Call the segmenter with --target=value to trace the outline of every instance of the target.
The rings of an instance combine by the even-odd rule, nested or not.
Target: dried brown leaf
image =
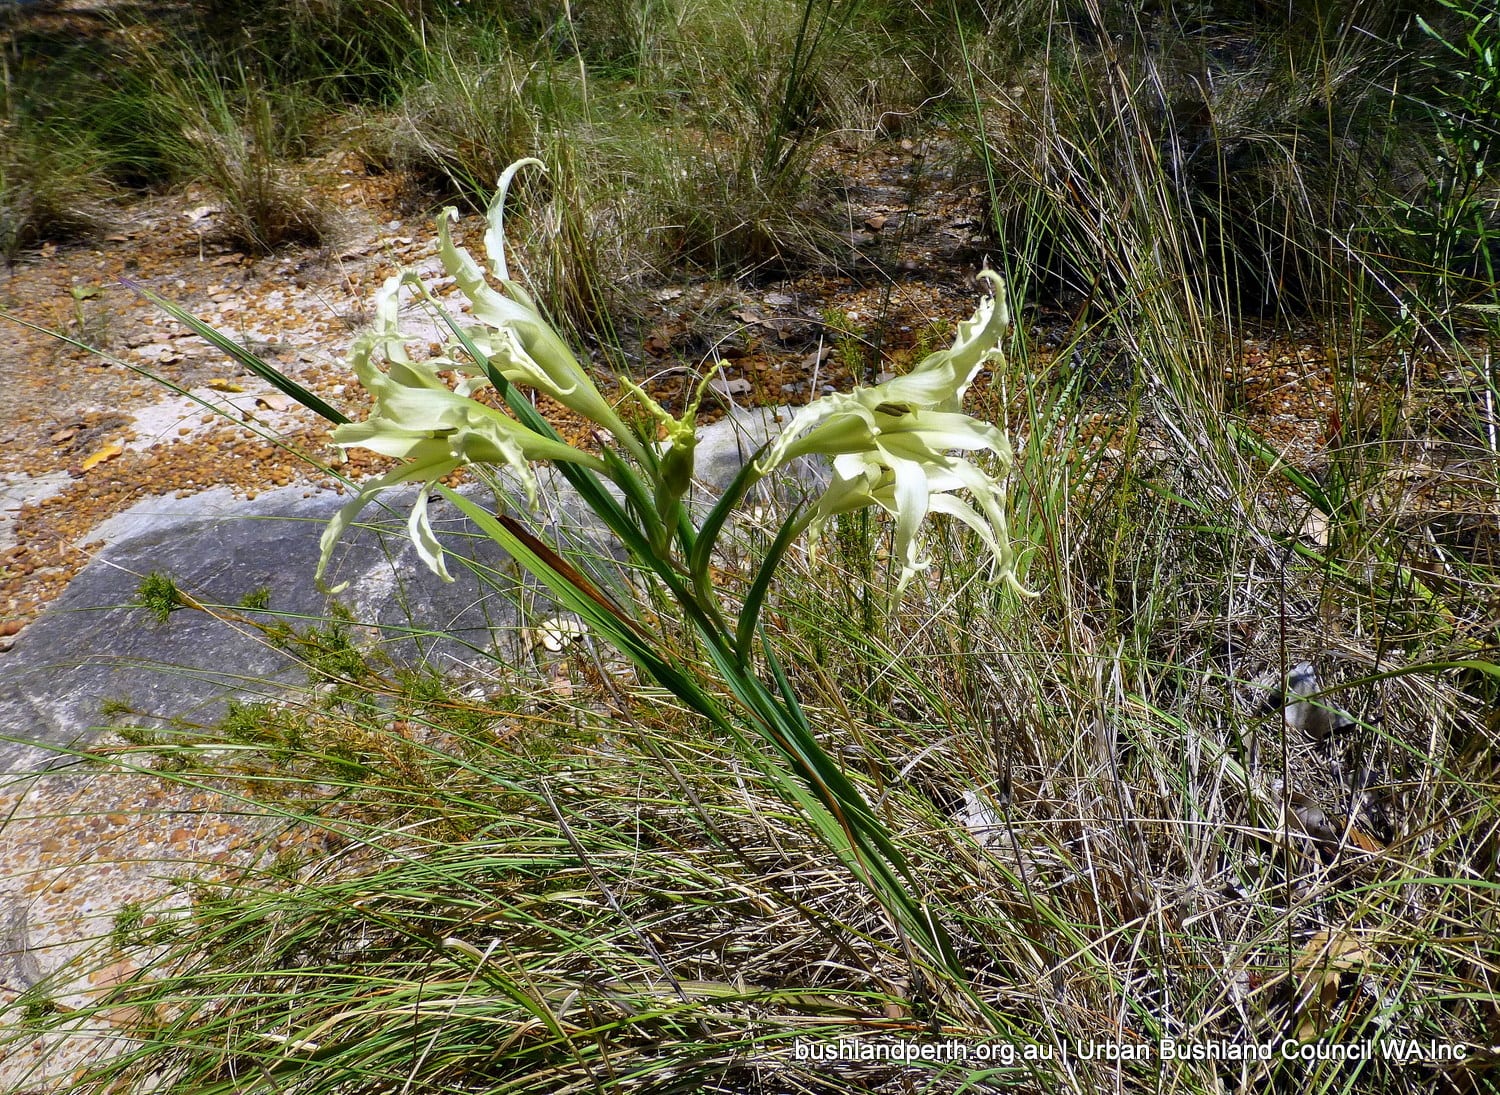
[[[1322,1036],[1329,1029],[1338,1000],[1341,980],[1344,974],[1353,973],[1370,962],[1372,955],[1367,945],[1351,933],[1340,930],[1323,930],[1311,937],[1299,953],[1293,965],[1293,974],[1297,984],[1297,1021],[1293,1036],[1300,1041],[1312,1041]]]

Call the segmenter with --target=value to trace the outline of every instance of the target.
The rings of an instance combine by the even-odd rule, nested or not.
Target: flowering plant
[[[330,525],[323,542],[320,576],[335,543],[365,504],[384,489],[418,480],[430,486],[463,465],[503,465],[518,475],[535,503],[534,461],[564,462],[606,475],[632,497],[648,486],[651,504],[644,512],[646,540],[660,553],[669,550],[681,502],[690,485],[699,391],[680,418],[666,411],[642,389],[626,381],[626,398],[637,403],[650,430],[665,429],[667,445],[658,449],[628,426],[522,287],[509,278],[504,250],[503,207],[516,170],[539,161],[523,159],[506,170],[487,218],[487,266],[502,294],[467,250],[453,244],[448,226],[457,210],[445,209],[438,221],[441,262],[468,300],[470,325],[454,324],[455,338],[441,355],[418,364],[409,359],[397,320],[400,290],[409,284],[428,294],[417,275],[406,271],[389,278],[377,296],[375,326],[355,342],[349,360],[360,382],[375,399],[374,412],[363,422],[340,425],[333,435],[337,445],[363,447],[408,462],[367,484]],[[952,347],[929,355],[906,376],[813,401],[752,463],[738,494],[789,461],[815,454],[832,457],[832,481],[798,526],[819,538],[829,518],[874,504],[894,517],[901,590],[924,565],[916,536],[928,513],[948,514],[974,529],[991,555],[991,578],[1019,588],[1004,515],[1004,477],[1012,463],[1011,447],[1001,429],[961,413],[962,397],[985,363],[1002,359],[1000,343],[1010,327],[1003,282],[994,272],[982,273],[994,292],[959,329]],[[564,444],[549,429],[526,424],[472,398],[492,381],[543,393],[600,427],[644,473],[644,480],[622,459],[607,461]],[[426,490],[418,492],[410,523],[411,537],[425,563],[451,581],[426,516]],[[990,473],[953,451],[993,453],[997,471]],[[465,379],[451,390],[438,373],[456,371]],[[967,491],[977,505],[959,500],[957,491]]]
[[[833,457],[833,480],[812,511],[810,530],[816,539],[829,517],[875,504],[895,518],[897,556],[903,561],[898,593],[926,563],[919,559],[916,532],[929,511],[949,514],[976,530],[992,557],[992,578],[1006,581],[1019,590],[1005,522],[1003,477],[1014,459],[1007,439],[1001,429],[960,412],[963,395],[985,362],[1000,356],[1000,342],[1010,326],[1002,279],[989,270],[980,274],[995,290],[971,319],[961,324],[953,347],[927,356],[912,372],[875,386],[825,397],[805,407],[763,457],[760,466],[766,471],[796,457],[816,453]],[[952,450],[993,452],[999,466],[998,475],[988,474],[969,460],[951,455]],[[980,505],[977,510],[953,496],[956,490],[967,489]]]
[[[348,363],[374,403],[366,419],[354,423],[258,360],[250,366],[333,421],[336,445],[368,449],[403,462],[364,484],[330,522],[321,540],[320,579],[337,542],[373,498],[394,486],[420,483],[408,522],[409,535],[424,563],[445,580],[453,580],[428,517],[428,493],[437,490],[548,587],[560,604],[709,722],[743,742],[785,795],[804,809],[829,845],[934,959],[957,968],[947,936],[909,887],[915,882],[895,843],[854,782],[822,747],[760,627],[760,614],[777,567],[791,544],[806,530],[815,540],[834,515],[876,505],[894,518],[900,592],[923,567],[917,532],[929,513],[947,514],[974,530],[990,555],[990,577],[1021,591],[1006,527],[1004,478],[1013,456],[1003,431],[961,412],[963,395],[985,364],[1003,360],[1000,344],[1010,325],[1000,277],[983,273],[993,292],[959,329],[952,347],[927,356],[907,376],[817,400],[798,412],[784,432],[756,453],[697,524],[683,503],[692,479],[697,409],[704,383],[679,417],[669,413],[639,387],[622,380],[629,416],[610,402],[524,289],[510,278],[505,255],[504,215],[507,192],[518,170],[539,161],[521,160],[505,171],[487,215],[484,266],[450,238],[451,208],[438,217],[439,259],[468,303],[463,315],[448,313],[414,271],[389,277],[376,296],[375,323],[352,346]],[[458,467],[509,469],[536,507],[536,461],[553,464],[633,558],[677,603],[718,677],[680,663],[628,604],[601,588],[557,546],[543,541],[522,521],[442,485]],[[709,576],[714,545],[731,512],[756,482],[800,457],[831,457],[833,477],[817,499],[787,516],[733,614]],[[405,350],[414,337],[400,329],[401,292],[409,287],[436,309],[451,335],[437,355],[415,362]],[[606,441],[598,455],[564,443],[525,392],[541,393],[591,422]],[[249,353],[175,308],[174,313],[244,362]],[[987,452],[993,471],[976,462]],[[490,388],[499,400],[477,398]]]

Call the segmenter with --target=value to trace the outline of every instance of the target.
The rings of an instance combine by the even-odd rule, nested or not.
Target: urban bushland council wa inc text
[[[794,1058],[798,1061],[924,1064],[960,1063],[1009,1065],[1050,1062],[1070,1057],[1078,1060],[1180,1062],[1207,1061],[1389,1061],[1401,1063],[1455,1062],[1465,1060],[1470,1050],[1464,1044],[1404,1039],[1304,1042],[1288,1039],[1259,1042],[1160,1040],[1156,1042],[1082,1042],[1071,1045],[1022,1044],[1000,1041],[847,1039],[833,1042],[795,1041]]]

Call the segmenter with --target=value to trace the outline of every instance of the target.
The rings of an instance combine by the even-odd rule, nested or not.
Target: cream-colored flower
[[[993,271],[985,270],[978,276],[990,285],[993,295],[982,300],[973,316],[959,323],[953,346],[929,355],[906,375],[893,379],[883,386],[886,399],[892,402],[904,402],[934,410],[961,412],[963,398],[976,375],[989,361],[1005,362],[1001,343],[1011,326],[1003,279]]]
[[[511,165],[502,176],[495,198],[487,213],[487,230],[484,237],[489,273],[500,283],[503,293],[490,284],[489,277],[467,250],[452,243],[448,225],[459,216],[456,208],[445,208],[437,220],[440,262],[469,302],[471,317],[479,323],[465,332],[509,382],[544,393],[621,438],[627,434],[624,424],[555,329],[543,318],[525,289],[509,279],[504,250],[504,207],[509,186],[518,169],[528,165],[542,166],[539,160],[525,158]]]
[[[1014,459],[1007,437],[999,428],[968,416],[958,409],[969,384],[988,360],[1003,360],[1000,341],[1010,325],[1001,278],[987,270],[982,276],[994,286],[995,297],[984,301],[971,319],[961,324],[953,347],[927,356],[912,372],[879,385],[825,397],[803,409],[762,458],[758,468],[763,474],[798,457],[816,454],[832,457],[832,480],[810,517],[810,532],[816,541],[831,516],[876,504],[895,520],[896,551],[902,566],[898,590],[928,564],[920,556],[916,534],[930,511],[948,514],[976,530],[992,556],[992,577],[1018,587],[1004,513],[1006,476]],[[971,461],[953,452],[991,452],[998,467],[992,475]],[[966,490],[976,506],[953,496]]]
[[[389,278],[377,296],[375,325],[355,342],[350,361],[362,386],[374,397],[374,406],[366,421],[337,426],[332,439],[341,447],[362,447],[406,462],[361,486],[353,499],[336,514],[322,536],[318,578],[324,574],[335,545],[365,506],[382,491],[412,482],[422,483],[407,525],[420,559],[445,580],[452,580],[427,516],[427,486],[468,464],[507,466],[518,476],[534,504],[536,483],[528,462],[539,460],[569,460],[602,470],[602,461],[557,440],[535,433],[505,413],[475,400],[471,394],[488,384],[482,377],[466,377],[453,390],[437,371],[455,366],[447,359],[413,363],[404,350],[411,338],[398,329],[399,289],[416,276],[406,272]]]

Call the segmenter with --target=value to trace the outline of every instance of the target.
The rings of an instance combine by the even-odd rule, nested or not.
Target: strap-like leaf
[[[761,561],[760,566],[747,593],[737,623],[735,643],[736,655],[741,665],[747,664],[763,605],[776,571],[785,553],[804,525],[802,519],[802,506],[797,506],[787,518]]]
[[[572,565],[512,519],[497,516],[453,489],[438,483],[437,488],[445,498],[465,513],[489,537],[550,589],[562,607],[574,613],[654,679],[718,727],[733,729],[719,702],[690,675],[659,653],[649,635]]]
[[[123,278],[122,283],[144,297],[192,330],[200,337],[289,397],[333,423],[342,424],[351,421],[347,416],[275,367],[267,363],[237,342],[174,303],[133,281]]]
[[[689,561],[689,569],[696,585],[701,587],[703,576],[707,573],[711,554],[721,530],[731,512],[736,508],[750,487],[761,476],[755,464],[769,445],[767,441],[742,466],[705,518],[695,537]]]

